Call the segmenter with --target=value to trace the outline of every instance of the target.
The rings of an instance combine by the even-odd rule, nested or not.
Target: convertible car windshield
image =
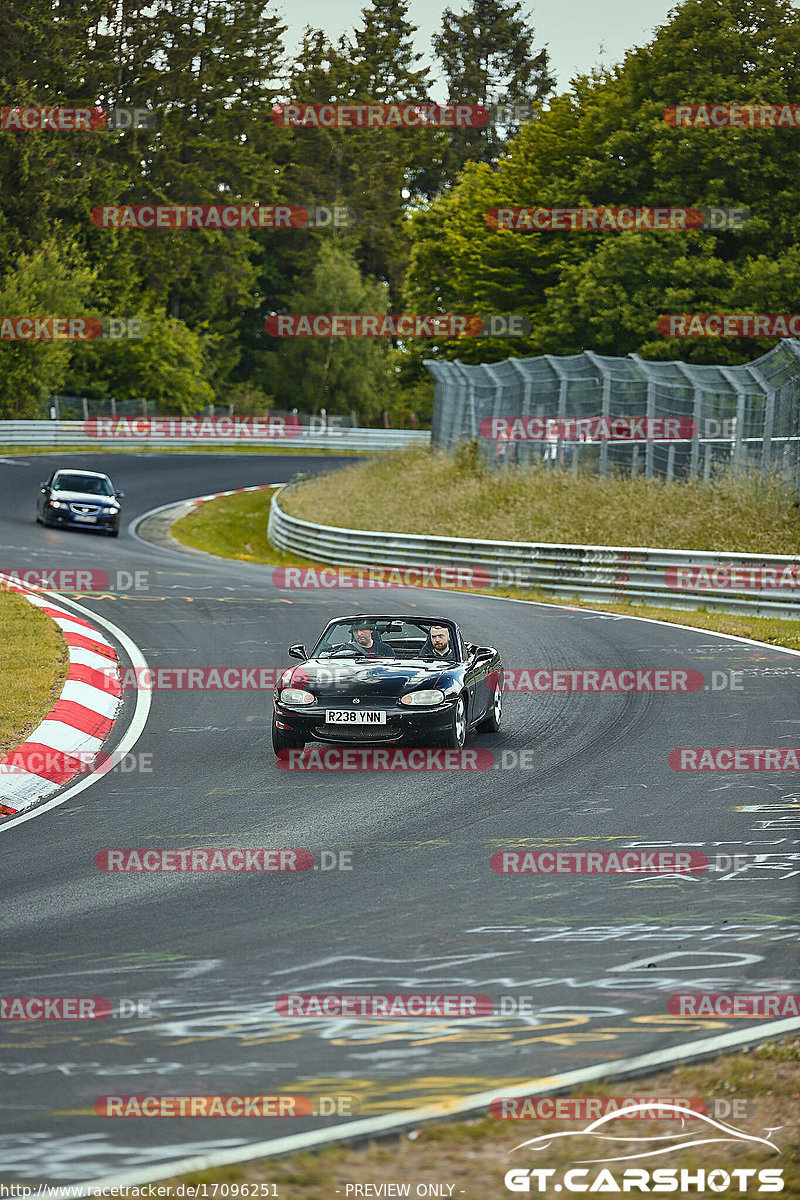
[[[407,620],[402,618],[364,619],[355,618],[336,622],[326,630],[311,654],[311,658],[358,658],[367,655],[372,658],[435,661],[443,658],[454,659],[457,653],[457,639],[455,627],[451,622],[433,619]],[[446,629],[448,636],[445,640],[447,648],[446,654],[432,642],[431,629],[439,646],[443,644],[440,631]]]

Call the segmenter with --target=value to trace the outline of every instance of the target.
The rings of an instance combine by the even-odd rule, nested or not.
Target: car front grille
[[[84,515],[93,515],[98,513],[101,511],[100,506],[96,504],[80,503],[75,502],[70,504],[70,508],[73,513]]]
[[[389,725],[373,726],[354,726],[339,724],[323,724],[315,727],[314,731],[317,736],[324,739],[356,741],[360,742],[371,741],[378,742],[388,740],[399,735],[401,732],[397,727]]]

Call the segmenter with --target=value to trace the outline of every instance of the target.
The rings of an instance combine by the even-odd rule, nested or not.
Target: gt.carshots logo
[[[324,337],[359,338],[439,338],[524,336],[531,331],[531,320],[523,314],[353,314],[329,313],[325,314],[295,313],[270,315],[265,321],[265,330],[270,336],[297,338]]]
[[[562,418],[524,417],[487,417],[479,423],[479,436],[485,440],[526,441],[607,441],[690,440],[697,434],[697,425],[690,418],[649,418],[624,416],[612,417]]]
[[[265,416],[137,417],[92,417],[83,422],[84,431],[88,437],[118,439],[138,439],[201,438],[240,440],[272,438],[278,440],[299,435],[303,429],[300,420],[292,414],[270,414]]]
[[[744,1144],[748,1149],[780,1154],[778,1146],[767,1137],[753,1135],[678,1101],[631,1100],[626,1107],[606,1113],[581,1130],[540,1134],[514,1147],[511,1154],[524,1149],[533,1156],[557,1143],[571,1147],[572,1160],[587,1164],[622,1163],[695,1147],[699,1149],[715,1144]],[[751,1189],[760,1194],[784,1191],[782,1168],[750,1168],[620,1167],[590,1165],[570,1169],[515,1167],[505,1172],[504,1180],[507,1190],[517,1193],[642,1193],[717,1194],[729,1192],[739,1195]],[[649,1115],[654,1102],[660,1111],[655,1115],[660,1119],[681,1118],[681,1130],[664,1134],[643,1135],[625,1129],[626,1123]],[[594,1148],[592,1138],[600,1142],[602,1157],[586,1157]],[[614,1128],[613,1134],[607,1128],[611,1122]],[[776,1130],[764,1130],[769,1135]]]

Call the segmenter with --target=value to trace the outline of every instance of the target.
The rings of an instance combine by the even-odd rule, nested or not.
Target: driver
[[[449,627],[440,625],[432,625],[429,630],[428,638],[422,649],[422,657],[430,656],[448,661],[456,661],[456,651],[451,639],[451,633]]]
[[[396,657],[394,649],[388,644],[384,642],[376,632],[375,622],[365,621],[353,627],[353,640],[367,658],[375,658]]]

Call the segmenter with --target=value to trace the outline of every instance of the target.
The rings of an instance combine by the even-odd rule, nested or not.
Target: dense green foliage
[[[51,393],[158,402],[163,412],[195,411],[212,402],[251,412],[273,405],[347,414],[375,423],[387,409],[394,424],[429,419],[433,388],[421,360],[438,355],[473,361],[530,353],[598,352],[733,362],[751,359],[771,343],[742,340],[677,342],[658,337],[654,320],[661,311],[794,311],[800,278],[800,132],[796,129],[674,129],[663,122],[663,109],[677,102],[781,102],[799,95],[800,13],[786,0],[684,0],[648,45],[630,51],[616,69],[577,78],[555,95],[547,57],[518,0],[464,0],[461,11],[446,9],[433,45],[450,102],[534,103],[539,120],[474,130],[281,128],[271,120],[275,103],[430,101],[435,90],[415,48],[407,0],[369,0],[356,29],[333,44],[323,30],[308,28],[298,54],[289,58],[273,0],[9,0],[0,7],[0,105],[138,106],[158,113],[157,128],[119,131],[0,131],[0,316],[143,316],[151,331],[143,342],[0,342],[0,417],[39,416]],[[275,312],[524,312],[533,319],[533,333],[523,341],[279,340],[265,334],[264,319]],[[752,210],[752,221],[731,232],[519,233],[488,229],[483,213],[496,205],[627,204],[737,205]],[[98,229],[89,215],[99,204],[278,204],[346,206],[354,216],[349,226],[294,230]]]

